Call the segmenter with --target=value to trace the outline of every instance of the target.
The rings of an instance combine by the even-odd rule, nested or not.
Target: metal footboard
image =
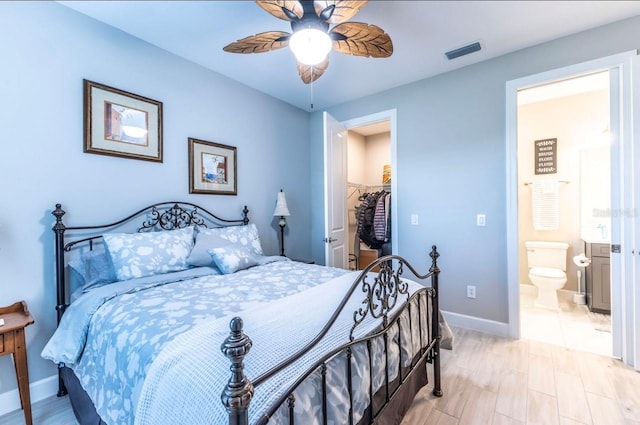
[[[434,245],[430,253],[432,261],[428,274],[420,275],[403,257],[391,256],[382,257],[372,263],[359,275],[330,319],[316,337],[295,353],[267,372],[251,381],[244,374],[244,359],[251,349],[252,341],[243,331],[243,321],[237,316],[230,323],[231,333],[222,345],[221,350],[231,361],[231,376],[222,393],[221,399],[229,414],[229,425],[249,425],[248,414],[255,388],[299,359],[317,344],[325,336],[344,308],[352,294],[359,288],[366,295],[361,305],[353,314],[353,323],[347,342],[324,355],[302,374],[258,421],[257,425],[264,425],[277,413],[283,416],[282,409],[288,410],[287,424],[296,424],[294,411],[296,406],[295,390],[308,379],[320,379],[322,423],[328,424],[328,389],[327,375],[330,368],[340,367],[344,369],[348,394],[348,425],[374,424],[384,415],[386,410],[395,407],[407,383],[426,382],[427,371],[424,367],[427,362],[433,364],[433,395],[442,396],[439,353],[440,335],[438,292],[438,279],[440,271],[437,265],[438,252]],[[365,350],[368,365],[363,366],[369,371],[368,388],[354,388],[353,376],[354,368],[364,367],[356,363],[355,350]],[[420,280],[430,279],[431,286],[417,291],[409,297],[407,286],[400,278],[406,268]],[[360,338],[354,338],[354,331],[368,317],[379,319],[380,324],[377,331]],[[359,419],[355,421],[354,402],[356,391],[368,391],[368,408],[358,413]],[[374,364],[375,346],[382,345],[383,365]],[[378,388],[374,387],[374,371],[384,374],[383,384]],[[390,351],[394,344],[398,353],[396,366],[391,365]],[[412,358],[403,357],[403,344],[412,346]],[[408,331],[411,341],[403,341],[402,336],[405,325],[409,327]],[[373,280],[369,273],[376,265],[380,268]],[[397,303],[405,303],[400,309],[391,313]],[[390,368],[394,366],[398,373],[391,377]],[[335,361],[341,356],[345,358],[344,362]],[[413,353],[416,344],[420,348]],[[413,339],[416,334],[419,341]]]

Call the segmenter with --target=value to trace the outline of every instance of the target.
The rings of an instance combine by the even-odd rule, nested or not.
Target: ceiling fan
[[[298,1],[256,0],[258,5],[276,18],[291,22],[292,33],[280,31],[269,31],[250,36],[229,44],[222,49],[227,52],[248,54],[267,52],[289,46],[296,56],[298,72],[303,82],[309,84],[322,76],[329,64],[328,53],[332,49],[338,52],[357,56],[381,58],[388,57],[394,52],[391,38],[379,26],[358,22],[345,22],[357,14],[368,1],[348,1],[344,0],[324,1]]]

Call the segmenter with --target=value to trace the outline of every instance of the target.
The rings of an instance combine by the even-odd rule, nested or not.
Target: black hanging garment
[[[381,191],[374,193],[368,194],[367,193],[358,209],[357,233],[361,240],[371,249],[379,249],[389,239],[386,237],[379,238],[380,234],[380,231],[376,232],[375,220],[377,207],[379,202],[385,203],[386,192]],[[385,231],[383,236],[387,236]]]

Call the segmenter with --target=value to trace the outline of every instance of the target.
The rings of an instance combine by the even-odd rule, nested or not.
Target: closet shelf
[[[347,187],[354,190],[349,193],[348,198],[351,198],[356,191],[373,192],[384,190],[390,193],[391,189],[391,185],[389,184],[372,185],[362,184],[351,182],[347,182]]]

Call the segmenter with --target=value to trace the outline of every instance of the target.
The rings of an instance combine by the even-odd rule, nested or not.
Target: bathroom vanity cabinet
[[[588,307],[592,312],[610,314],[611,307],[610,270],[610,244],[604,243],[593,243],[585,242],[586,256],[591,259],[591,263],[586,269],[586,276],[585,280],[586,292],[586,299]]]

